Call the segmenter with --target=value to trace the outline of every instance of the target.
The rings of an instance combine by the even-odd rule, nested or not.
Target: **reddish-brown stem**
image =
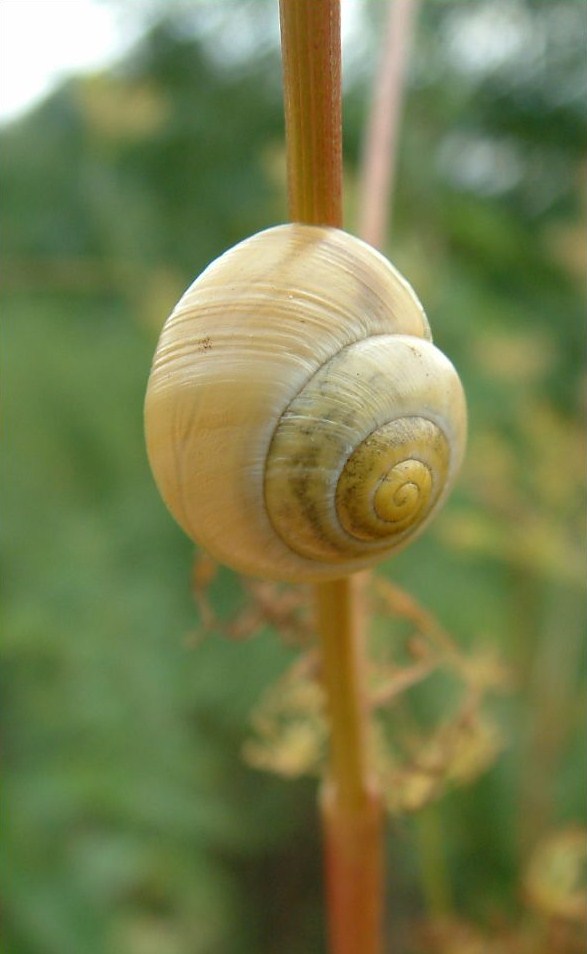
[[[370,765],[367,697],[364,668],[364,623],[357,578],[345,578],[316,586],[317,624],[321,648],[322,670],[330,727],[331,749],[329,773],[323,789],[321,803],[324,828],[330,947],[332,954],[380,954],[383,870],[383,806]],[[290,216],[295,222],[342,227],[342,168],[340,0],[280,0],[280,4]]]
[[[381,934],[383,899],[382,889],[384,870],[383,843],[383,816],[380,796],[375,790],[359,809],[346,810],[329,785],[325,785],[322,794],[322,806],[324,829],[330,942],[332,954],[379,954],[382,950],[382,938]]]
[[[368,731],[369,709],[366,687],[364,613],[361,596],[364,575],[334,581],[317,586],[318,627],[322,654],[322,675],[326,693],[331,732],[330,771],[323,788],[321,803],[325,840],[325,853],[330,942],[332,954],[379,954],[382,948],[383,880],[384,869],[383,848],[384,818],[381,794],[371,767],[371,750]]]

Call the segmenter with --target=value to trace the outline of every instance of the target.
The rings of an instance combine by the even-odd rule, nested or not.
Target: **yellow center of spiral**
[[[429,469],[419,460],[406,460],[396,465],[385,477],[381,482],[374,496],[374,509],[376,514],[382,521],[394,524],[404,522],[407,514],[412,516],[420,510],[429,498],[432,486],[432,479]]]
[[[336,508],[341,524],[352,537],[366,541],[384,538],[393,538],[417,527],[431,510],[441,491],[448,466],[449,452],[447,440],[443,433],[432,421],[419,417],[398,419],[383,426],[364,440],[349,458],[339,478],[336,493]]]

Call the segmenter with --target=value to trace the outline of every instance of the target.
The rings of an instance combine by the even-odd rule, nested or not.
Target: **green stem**
[[[421,811],[415,821],[419,847],[420,866],[423,891],[426,903],[427,912],[430,918],[439,920],[450,916],[452,909],[451,887],[446,862],[443,840],[443,833],[439,805],[431,805]]]
[[[373,784],[369,779],[367,726],[368,716],[364,678],[363,637],[357,579],[348,577],[316,586],[317,624],[321,640],[322,677],[328,701],[329,717],[332,726],[331,739],[331,771],[336,783],[339,801],[348,809],[359,807],[367,800],[367,795]]]

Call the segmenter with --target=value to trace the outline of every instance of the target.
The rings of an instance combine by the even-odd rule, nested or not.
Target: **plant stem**
[[[382,800],[369,764],[368,725],[369,715],[365,683],[363,614],[359,593],[361,579],[354,576],[316,586],[317,624],[322,654],[322,675],[326,693],[331,737],[330,769],[322,791],[321,804],[325,838],[326,874],[331,954],[380,954],[383,878],[383,821]],[[294,222],[342,227],[342,165],[340,0],[280,0],[280,7],[290,216]]]
[[[342,140],[340,0],[280,0],[280,13],[290,217],[294,222],[342,227]]]
[[[420,812],[415,821],[418,842],[422,887],[428,916],[434,920],[445,920],[451,917],[452,909],[451,886],[446,864],[443,837],[442,821],[438,805],[429,805]]]
[[[325,839],[326,869],[330,941],[333,954],[377,954],[381,949],[381,927],[383,908],[383,848],[384,820],[381,797],[374,774],[371,769],[368,730],[369,709],[365,689],[364,614],[359,593],[363,578],[355,576],[316,586],[317,619],[322,651],[322,676],[326,691],[331,731],[330,773],[323,787],[321,802]]]
[[[329,702],[329,716],[334,727],[331,742],[331,755],[332,773],[336,779],[339,798],[347,807],[354,808],[364,802],[368,774],[367,757],[367,711],[364,688],[364,660],[361,653],[363,638],[357,581],[355,577],[349,577],[316,586],[318,628],[321,638],[321,656],[322,676]]]
[[[365,140],[359,191],[358,232],[363,239],[376,247],[382,247],[387,235],[391,214],[401,115],[405,89],[405,79],[411,43],[418,7],[418,0],[390,0],[380,62],[374,84],[374,92]]]

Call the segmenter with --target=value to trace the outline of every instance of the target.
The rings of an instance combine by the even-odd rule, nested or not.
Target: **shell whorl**
[[[225,563],[247,574],[292,580],[316,580],[340,577],[382,559],[422,528],[447,495],[462,457],[466,429],[463,392],[452,364],[433,346],[424,312],[409,285],[377,251],[341,230],[287,224],[256,234],[220,257],[188,289],[163,328],[149,382],[145,410],[148,454],[163,500],[187,533]]]

